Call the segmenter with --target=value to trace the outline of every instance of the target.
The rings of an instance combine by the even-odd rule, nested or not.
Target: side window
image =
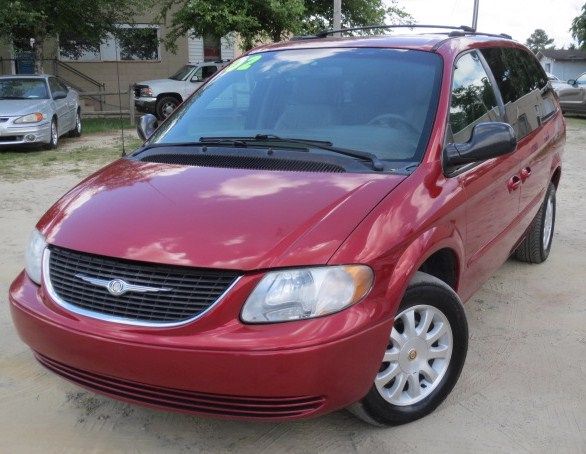
[[[534,57],[522,49],[510,48],[488,48],[481,51],[493,73],[504,102],[507,121],[514,129],[519,140],[527,135],[540,126],[541,122],[545,120],[556,111],[553,91],[548,83],[547,77],[541,66]]]
[[[68,92],[69,90],[69,88],[62,82],[58,80],[58,84],[61,91]]]
[[[51,91],[51,95],[54,96],[56,92],[61,91],[63,90],[60,87],[58,80],[54,77],[50,77],[48,80],[49,82],[49,86]]]
[[[204,68],[200,67],[196,69],[196,71],[192,74],[191,79],[192,82],[200,81],[204,78],[202,76],[203,70],[203,69]]]
[[[210,77],[216,72],[217,72],[217,67],[215,66],[204,66],[203,68],[202,75],[204,80]]]
[[[450,123],[453,142],[460,143],[467,142],[470,138],[473,127],[478,123],[482,122],[499,120],[499,113],[495,93],[488,76],[476,52],[471,52],[464,55],[457,60],[453,77],[452,93],[450,111]]]
[[[586,85],[586,72],[576,79],[577,84],[582,85]]]

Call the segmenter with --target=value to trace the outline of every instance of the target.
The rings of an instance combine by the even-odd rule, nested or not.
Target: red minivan
[[[58,201],[38,222],[26,253],[26,268],[10,287],[10,308],[19,334],[44,366],[81,386],[118,399],[164,409],[227,418],[282,420],[315,416],[347,407],[365,420],[378,425],[401,424],[420,418],[438,406],[456,384],[467,353],[468,326],[462,305],[511,254],[531,264],[546,261],[552,243],[565,125],[555,94],[535,57],[523,46],[507,38],[460,29],[442,33],[342,38],[314,37],[259,48],[238,59],[204,85],[155,130],[155,118],[145,115],[138,126],[145,145],[82,181]]]

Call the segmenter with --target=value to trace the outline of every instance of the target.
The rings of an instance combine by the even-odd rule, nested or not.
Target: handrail
[[[77,76],[92,84],[101,89],[105,88],[105,84],[98,81],[94,79],[73,67],[72,66],[57,59],[53,59],[54,64],[56,68],[61,67],[73,73]]]

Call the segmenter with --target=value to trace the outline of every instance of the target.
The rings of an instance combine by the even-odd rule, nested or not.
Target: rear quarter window
[[[493,74],[505,105],[506,118],[517,134],[517,138],[521,139],[537,128],[555,112],[556,108],[554,95],[545,72],[534,56],[525,50],[516,48],[495,48],[482,49],[481,51]]]

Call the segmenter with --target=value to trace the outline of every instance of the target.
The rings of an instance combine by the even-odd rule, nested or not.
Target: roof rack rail
[[[375,25],[354,27],[338,29],[331,29],[318,32],[310,38],[324,38],[332,34],[346,32],[368,30],[402,28],[431,28],[453,30],[459,30],[471,33],[476,31],[471,27],[463,25],[459,26],[433,25],[413,24],[394,24],[390,25]]]
[[[320,38],[325,38],[330,35],[337,33],[368,30],[401,28],[430,28],[452,30],[452,32],[448,35],[452,37],[459,36],[464,36],[468,34],[472,34],[497,37],[512,39],[510,35],[504,33],[496,34],[478,32],[470,26],[463,25],[459,26],[433,25],[412,24],[394,24],[390,25],[375,25],[354,27],[338,29],[331,29],[320,31],[313,35],[304,35],[291,37],[291,40],[302,40]]]

